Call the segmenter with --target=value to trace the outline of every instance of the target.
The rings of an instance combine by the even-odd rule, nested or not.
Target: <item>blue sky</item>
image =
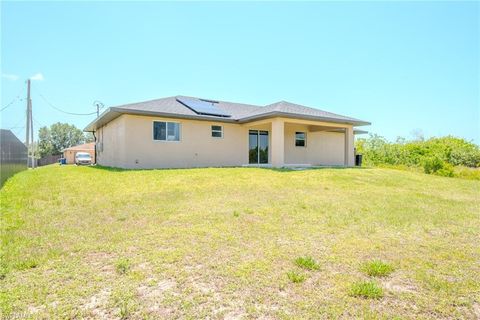
[[[16,3],[3,1],[1,5],[1,108],[5,106],[20,93],[24,96],[25,79],[35,75],[32,85],[35,126],[48,125],[58,121],[72,123],[82,128],[92,120],[92,116],[69,116],[55,110],[42,100],[41,95],[58,107],[70,112],[87,113],[95,111],[92,104],[96,99],[110,106],[181,94],[214,99],[263,105],[283,100],[355,117],[373,122],[366,130],[393,139],[399,136],[412,138],[412,131],[422,131],[426,137],[452,134],[480,143],[479,6],[478,2],[271,2],[225,3],[95,2],[40,2]],[[25,102],[17,100],[1,114],[1,128],[11,128],[24,139]]]

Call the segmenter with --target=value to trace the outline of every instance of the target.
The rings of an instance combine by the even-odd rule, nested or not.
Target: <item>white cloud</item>
[[[44,77],[42,73],[38,73],[30,77],[30,80],[37,81],[43,81],[44,79]]]
[[[2,72],[1,77],[6,79],[10,81],[15,81],[19,79],[19,76],[14,74],[9,74],[3,73]]]

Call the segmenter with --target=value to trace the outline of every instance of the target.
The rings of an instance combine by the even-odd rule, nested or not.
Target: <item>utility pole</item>
[[[98,119],[99,115],[100,108],[103,108],[104,106],[104,104],[102,102],[98,101],[94,101],[93,104],[96,107],[97,111],[97,117]]]
[[[30,100],[30,88],[31,82],[29,78],[27,81],[27,92],[26,107],[27,105],[26,114],[26,137],[27,157],[27,168],[29,165],[29,159],[30,141],[30,129],[31,125],[30,116],[31,115],[30,111],[31,107]]]
[[[30,123],[31,127],[30,131],[31,135],[31,150],[32,168],[36,168],[35,151],[34,136],[33,117],[32,106],[32,102],[30,99]]]
[[[27,158],[27,168],[29,163],[29,157],[30,159],[32,168],[36,167],[35,166],[34,140],[33,120],[32,113],[32,104],[30,91],[31,87],[31,81],[29,78],[27,81],[27,99],[26,122],[26,136]]]

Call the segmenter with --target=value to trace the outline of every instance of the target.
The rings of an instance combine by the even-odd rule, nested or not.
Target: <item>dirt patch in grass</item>
[[[475,302],[476,303],[473,303],[472,307],[473,315],[478,319],[480,319],[480,304]]]
[[[112,311],[108,307],[111,294],[111,289],[103,289],[93,296],[83,305],[83,309],[87,311],[87,313],[97,318],[101,318],[105,319],[113,316]]]
[[[418,292],[416,285],[410,280],[395,278],[391,279],[383,282],[384,287],[388,290],[393,292],[400,293],[414,293]]]
[[[115,268],[114,263],[115,259],[115,255],[110,253],[104,252],[88,252],[83,260],[87,263],[86,264],[93,268],[95,271],[105,275],[113,275],[115,272]]]
[[[176,286],[176,282],[171,280],[163,280],[161,281],[160,281],[154,285],[143,285],[139,287],[138,287],[137,291],[139,296],[141,300],[152,300],[157,299],[163,296],[164,293],[172,289]]]

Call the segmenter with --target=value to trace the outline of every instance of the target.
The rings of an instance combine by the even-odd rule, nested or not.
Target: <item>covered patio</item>
[[[296,166],[354,166],[354,131],[352,125],[311,120],[280,117],[275,117],[242,124],[249,129],[249,165],[271,166],[275,167]],[[258,161],[255,161],[255,156],[254,148],[258,150]],[[266,151],[268,155],[268,159],[260,155]],[[255,145],[255,135],[258,131],[257,145]]]

